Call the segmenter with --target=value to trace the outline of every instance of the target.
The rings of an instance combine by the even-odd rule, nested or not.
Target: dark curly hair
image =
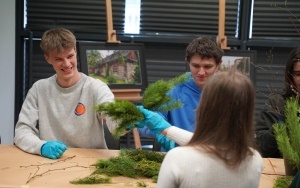
[[[221,62],[222,57],[224,53],[220,46],[216,41],[210,38],[205,36],[206,37],[200,37],[195,39],[187,46],[185,55],[185,59],[188,63],[192,57],[197,54],[202,58],[214,58],[217,64]]]

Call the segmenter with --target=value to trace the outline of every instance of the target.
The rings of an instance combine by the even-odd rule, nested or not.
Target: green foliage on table
[[[294,97],[292,97],[286,100],[285,109],[285,121],[274,124],[274,131],[279,150],[282,154],[284,159],[288,161],[290,165],[294,166],[295,168],[299,168],[300,166],[300,128],[299,124],[300,120],[298,116],[299,112],[299,106],[298,99]]]
[[[140,177],[147,178],[152,178],[153,182],[157,182],[158,175],[161,164],[166,154],[147,150],[122,149],[119,155],[106,160],[100,158],[96,163],[90,166],[96,167],[96,170],[89,175],[84,178],[75,180],[69,183],[76,184],[92,184],[111,183],[111,177],[120,176],[124,176],[132,178],[136,178]],[[147,185],[143,182],[137,182],[141,188]]]
[[[167,111],[181,107],[182,104],[181,101],[174,100],[174,99],[167,95],[168,91],[169,91],[177,85],[187,80],[187,73],[183,74],[167,81],[160,80],[150,85],[145,89],[142,100],[142,105],[147,109],[154,111]],[[111,118],[119,123],[119,125],[113,133],[114,138],[118,138],[126,133],[128,128],[133,128],[134,123],[140,121],[144,118],[142,113],[138,110],[136,108],[134,104],[128,101],[124,100],[116,100],[115,102],[106,104],[99,104],[95,107],[97,112],[103,112],[111,117]]]
[[[147,187],[148,186],[145,182],[141,181],[138,181],[137,184],[138,187]]]
[[[281,177],[277,177],[273,186],[273,188],[289,188],[290,185],[293,179],[293,177],[291,176],[283,176]]]
[[[103,177],[98,175],[92,175],[79,179],[77,179],[69,182],[72,184],[96,184],[107,183],[111,183],[111,178],[107,177]]]
[[[105,174],[109,176],[124,176],[133,178],[142,177],[148,178],[152,178],[154,182],[157,182],[158,173],[165,154],[160,153],[147,150],[122,149],[118,157],[113,157],[107,160],[99,159],[94,165],[97,169],[92,174]]]

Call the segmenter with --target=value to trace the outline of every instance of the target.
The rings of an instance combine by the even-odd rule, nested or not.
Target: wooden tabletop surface
[[[54,187],[61,187],[68,188],[74,187],[78,188],[79,186],[69,183],[70,181],[90,175],[95,169],[89,166],[93,164],[99,159],[106,159],[118,155],[119,151],[117,150],[83,149],[77,148],[69,148],[59,160],[52,160],[36,155],[26,153],[12,145],[1,145],[0,146],[0,187],[13,188],[21,187],[25,188],[34,187],[43,187],[47,188]],[[261,174],[260,188],[272,188],[275,180],[279,176],[284,176],[285,174],[283,159],[264,158],[264,167],[262,175]],[[138,182],[143,182],[147,184],[147,188],[156,187],[156,184],[150,179],[139,179],[124,177],[112,177],[112,184],[101,184],[101,187],[138,187]],[[99,183],[98,185],[79,185],[82,187],[99,187]]]

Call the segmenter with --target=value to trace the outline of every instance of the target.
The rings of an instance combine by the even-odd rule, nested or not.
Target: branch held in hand
[[[182,103],[178,100],[174,100],[171,96],[168,95],[168,92],[177,85],[186,81],[187,81],[188,77],[187,73],[183,74],[167,81],[160,80],[148,86],[145,91],[143,97],[142,101],[142,105],[147,109],[154,111],[167,111],[181,107]],[[132,102],[124,100],[116,100],[115,102],[103,104],[99,104],[95,107],[97,112],[102,112],[107,115],[111,117],[115,121],[120,122],[119,126],[117,127],[113,133],[114,137],[118,138],[123,135],[128,131],[128,128],[133,128],[135,123],[140,121],[144,118],[142,113],[138,110]]]

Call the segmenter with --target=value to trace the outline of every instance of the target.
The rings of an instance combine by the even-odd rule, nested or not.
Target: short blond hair
[[[41,40],[40,46],[44,54],[47,54],[52,51],[59,52],[63,51],[65,49],[72,49],[72,48],[76,49],[76,38],[73,33],[69,30],[64,28],[54,28],[49,30],[48,30],[45,32],[44,33]]]

